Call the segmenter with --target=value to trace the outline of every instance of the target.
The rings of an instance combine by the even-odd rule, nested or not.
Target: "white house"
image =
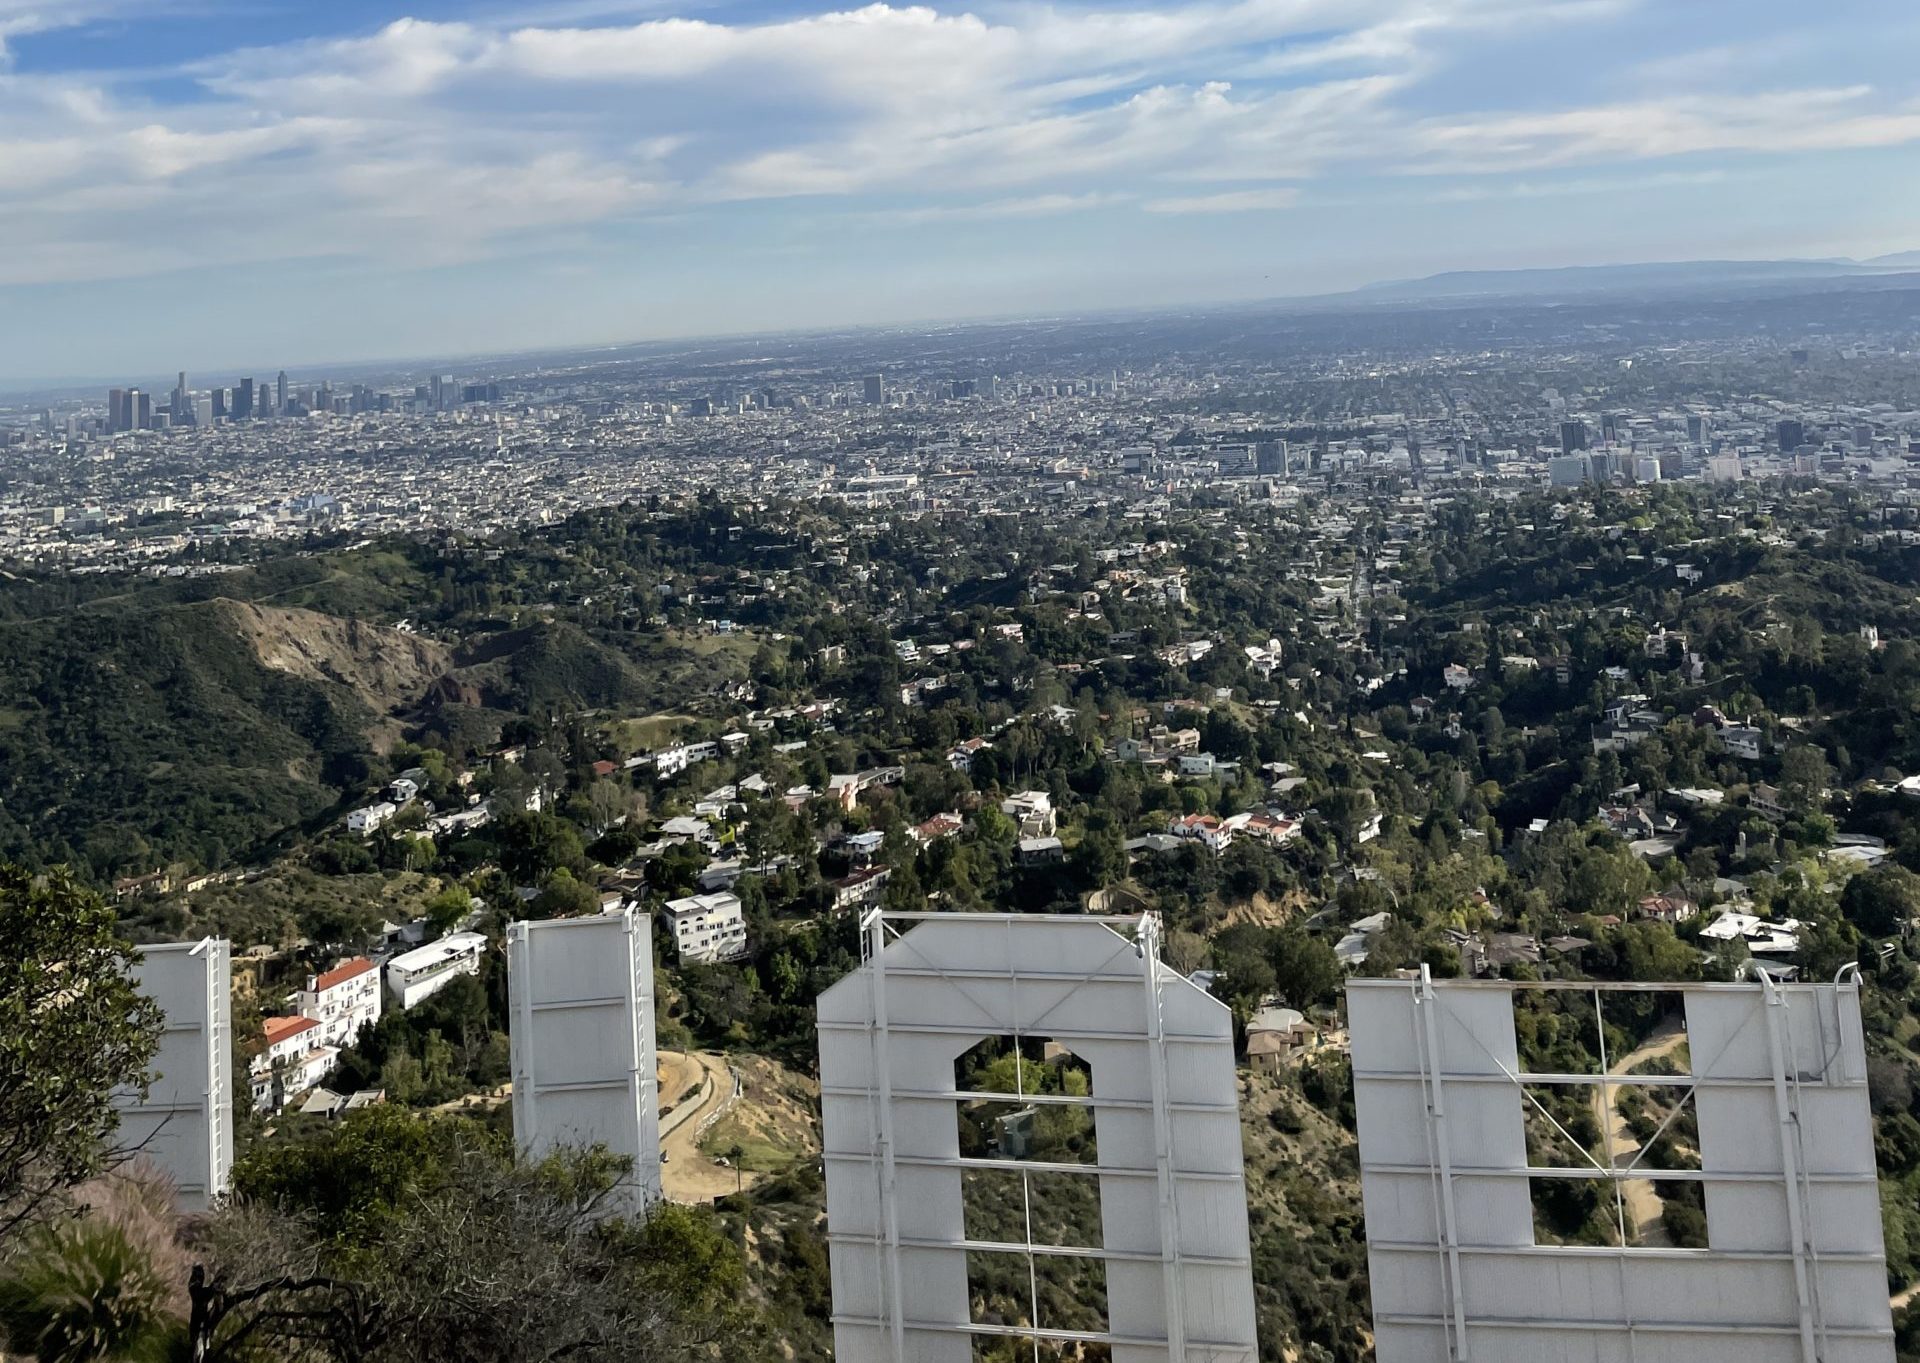
[[[1643,644],[1643,656],[1649,659],[1665,659],[1668,655],[1671,644],[1677,643],[1683,653],[1686,647],[1687,637],[1684,633],[1666,630],[1657,624],[1654,629],[1646,635]]]
[[[1057,832],[1056,817],[1049,793],[1041,791],[1024,791],[1013,794],[1001,802],[1000,811],[1017,822],[1021,837],[1041,837],[1052,836]]]
[[[949,766],[954,770],[965,773],[970,772],[974,756],[980,751],[992,747],[991,742],[985,738],[975,737],[963,741],[950,750],[947,755]]]
[[[440,990],[460,975],[478,975],[487,940],[482,933],[457,932],[393,958],[386,965],[386,981],[388,992],[403,1010],[411,1008]]]
[[[1730,755],[1746,760],[1759,760],[1763,750],[1763,736],[1758,728],[1745,725],[1728,725],[1718,731],[1719,740]]]
[[[350,832],[364,836],[374,831],[392,819],[398,811],[398,807],[389,801],[381,801],[349,813],[346,820],[347,827]]]
[[[735,893],[723,891],[696,895],[670,901],[666,906],[674,933],[676,948],[681,961],[707,964],[738,959],[747,951],[747,936],[741,901]]]
[[[1385,930],[1393,915],[1384,911],[1355,921],[1347,932],[1335,945],[1335,956],[1346,968],[1355,969],[1364,964],[1370,952],[1370,938]]]
[[[1168,830],[1173,837],[1198,841],[1216,854],[1225,850],[1232,842],[1236,833],[1247,821],[1242,815],[1226,819],[1204,813],[1175,817],[1170,820]]]
[[[294,1015],[264,1018],[263,1025],[264,1048],[250,1061],[250,1089],[256,1109],[264,1111],[272,1110],[292,1096],[310,1089],[334,1070],[339,1050],[322,1042],[322,1025],[312,1018]]]
[[[1447,664],[1443,669],[1443,681],[1448,688],[1457,691],[1465,691],[1473,685],[1474,679],[1471,670],[1459,664]]]
[[[320,1044],[337,1047],[352,1046],[362,1029],[378,1021],[381,1009],[380,975],[374,963],[364,957],[356,957],[320,974],[309,976],[305,987],[298,996],[297,1013],[320,1024]]]
[[[1791,955],[1799,950],[1799,930],[1803,924],[1788,918],[1777,923],[1765,921],[1752,914],[1729,910],[1721,914],[1713,923],[1702,929],[1700,934],[1703,939],[1718,941],[1744,940],[1751,953]]]

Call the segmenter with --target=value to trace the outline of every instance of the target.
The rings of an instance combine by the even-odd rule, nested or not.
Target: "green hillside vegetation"
[[[104,879],[180,858],[215,869],[251,853],[276,833],[325,816],[345,785],[364,772],[373,716],[351,688],[281,672],[265,665],[220,608],[201,604],[128,612],[81,611],[60,620],[0,625],[0,842],[0,853],[32,864],[75,863]]]
[[[455,647],[347,617],[218,597],[191,603],[168,602],[161,588],[135,589],[128,598],[96,602],[61,617],[0,622],[0,853],[32,865],[73,864],[101,883],[175,863],[211,870],[258,861],[329,822],[387,773],[384,754],[403,738],[424,738],[465,760],[494,746],[516,721],[612,710],[646,713],[688,693],[705,694],[744,669],[736,650],[697,649],[664,632],[630,635],[606,644],[571,622],[546,622],[480,634]],[[367,553],[352,562],[377,573],[386,556]]]

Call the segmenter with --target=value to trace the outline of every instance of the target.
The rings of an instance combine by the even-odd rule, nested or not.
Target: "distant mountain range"
[[[1411,280],[1389,281],[1366,286],[1339,297],[1355,302],[1380,303],[1458,300],[1478,298],[1574,296],[1612,293],[1667,292],[1889,277],[1920,270],[1920,250],[1859,261],[1847,259],[1801,260],[1701,261],[1548,268],[1448,272]]]

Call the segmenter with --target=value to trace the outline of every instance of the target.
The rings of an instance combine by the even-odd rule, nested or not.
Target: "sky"
[[[0,382],[444,356],[696,335],[1278,298],[1448,270],[1698,259],[1870,256],[1920,247],[1920,5],[1904,0],[1136,0],[830,7],[787,0],[0,0]]]

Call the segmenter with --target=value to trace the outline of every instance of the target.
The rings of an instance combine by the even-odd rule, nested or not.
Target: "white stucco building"
[[[741,902],[737,895],[725,891],[695,895],[671,901],[666,906],[681,961],[707,964],[738,959],[747,952],[747,936]]]
[[[296,1012],[320,1024],[322,1044],[339,1047],[352,1045],[363,1029],[378,1021],[381,1010],[380,974],[373,962],[364,957],[354,957],[323,973],[309,977],[305,988],[299,992]]]
[[[431,943],[394,957],[386,965],[386,982],[388,994],[403,1010],[412,1008],[462,975],[479,974],[481,956],[486,947],[485,935],[469,932],[456,932]]]

